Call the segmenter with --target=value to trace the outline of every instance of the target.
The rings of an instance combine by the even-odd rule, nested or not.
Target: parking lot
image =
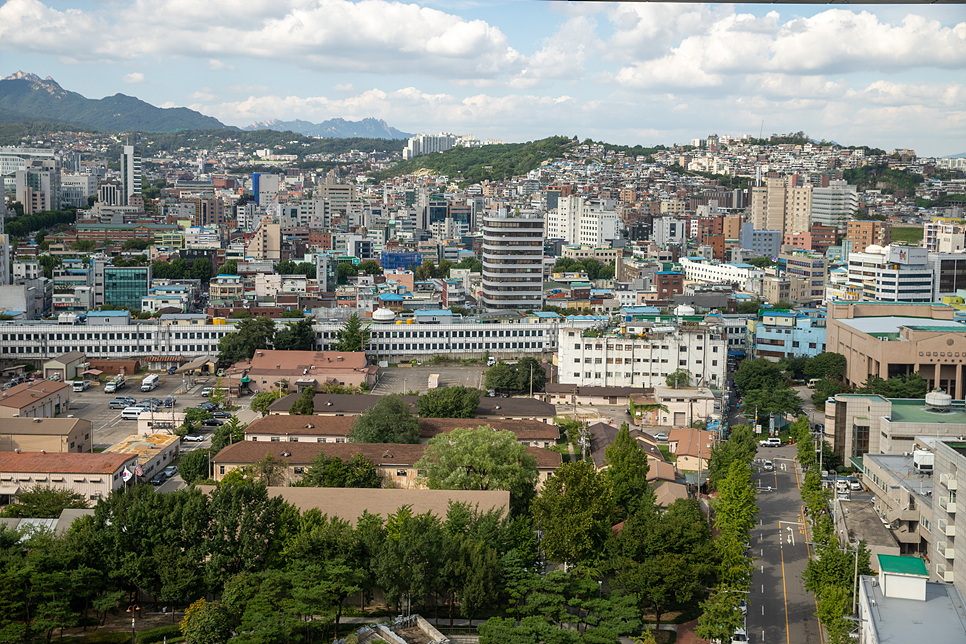
[[[71,392],[70,397],[70,408],[67,413],[76,417],[91,420],[93,424],[95,448],[107,448],[137,431],[137,420],[123,420],[120,409],[109,409],[109,403],[116,395],[104,393],[104,386],[92,387],[84,392]],[[177,393],[182,387],[181,377],[169,377],[166,382],[150,392],[140,392],[140,379],[131,378],[128,385],[115,394],[134,397],[140,400],[151,397],[162,400],[170,396],[176,399],[174,410],[183,412],[185,408],[193,407],[206,400],[201,394],[202,389],[210,383],[199,381],[189,387],[187,395]],[[244,422],[249,422],[248,397],[235,402],[243,408],[236,414]],[[203,443],[184,443],[183,451],[207,445],[207,441]],[[209,433],[211,428],[205,428]]]
[[[404,394],[412,390],[421,394],[427,392],[430,374],[439,374],[439,386],[462,386],[485,389],[484,384],[486,367],[482,364],[467,365],[451,364],[424,365],[415,367],[393,367],[380,369],[377,384],[372,393],[380,395],[397,394]]]

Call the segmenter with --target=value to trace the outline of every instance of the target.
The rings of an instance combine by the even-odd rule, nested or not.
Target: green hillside
[[[442,153],[435,153],[400,163],[387,170],[373,175],[378,182],[390,177],[416,173],[423,168],[435,174],[447,176],[461,183],[474,183],[486,180],[503,180],[516,175],[524,174],[538,167],[545,161],[561,158],[573,142],[569,137],[557,136],[531,142],[515,144],[494,144],[475,148],[457,147]]]

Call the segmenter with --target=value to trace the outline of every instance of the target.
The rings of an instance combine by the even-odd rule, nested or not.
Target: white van
[[[782,443],[780,437],[771,437],[759,441],[759,446],[764,447],[781,447]]]
[[[131,406],[124,409],[121,414],[122,419],[129,420],[137,420],[140,415],[145,409],[141,407],[135,407]]]

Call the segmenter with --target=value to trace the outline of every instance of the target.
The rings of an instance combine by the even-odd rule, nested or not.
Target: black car
[[[224,425],[224,421],[217,418],[209,418],[202,421],[202,426],[209,426],[216,427]]]
[[[198,404],[198,408],[203,410],[206,411],[212,411],[217,408],[216,407],[213,403],[205,402]]]
[[[155,486],[159,486],[163,484],[167,478],[167,475],[162,471],[151,478],[150,483]]]
[[[222,411],[213,411],[212,414],[213,418],[222,419],[228,419],[232,418],[232,414],[228,412]]]

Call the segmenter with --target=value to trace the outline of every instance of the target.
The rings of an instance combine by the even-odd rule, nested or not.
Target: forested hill
[[[524,174],[538,167],[545,161],[563,157],[573,141],[568,137],[557,136],[530,142],[514,144],[493,144],[475,148],[457,147],[442,153],[433,153],[400,163],[385,171],[372,175],[378,182],[390,177],[416,173],[423,168],[437,175],[444,175],[455,181],[463,183],[474,183],[486,180],[504,180],[512,176]]]

